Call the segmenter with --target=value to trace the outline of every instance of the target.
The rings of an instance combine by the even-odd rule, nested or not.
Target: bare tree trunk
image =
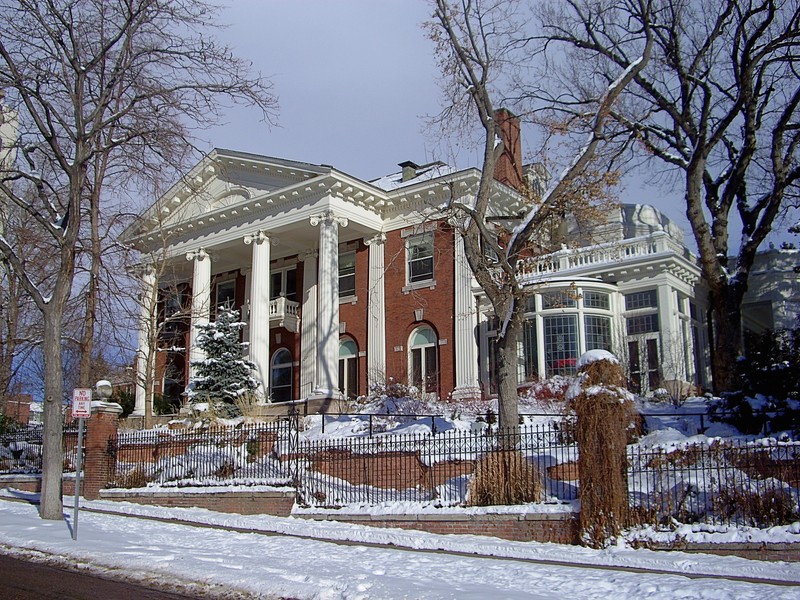
[[[519,318],[512,318],[509,323],[504,335],[499,336],[496,343],[498,380],[498,425],[501,431],[510,433],[516,431],[519,426],[519,412],[517,383],[518,379],[517,365],[518,359],[518,344],[521,322]]]
[[[739,378],[736,369],[737,361],[742,351],[742,330],[741,295],[736,288],[729,284],[719,289],[712,289],[710,295],[713,320],[713,344],[712,365],[713,389],[716,394],[739,389]]]
[[[0,348],[0,414],[6,414],[6,404],[8,397],[11,393],[11,383],[13,375],[14,361],[18,345],[17,337],[20,313],[19,298],[19,287],[13,275],[13,271],[4,263],[6,285],[2,295],[2,303],[0,310],[2,317],[3,339]]]
[[[44,423],[42,456],[42,482],[39,513],[42,519],[62,520],[63,516],[62,495],[63,451],[62,443],[63,425],[62,399],[63,395],[63,379],[61,349],[61,320],[65,303],[54,296],[44,313],[44,335],[42,351],[44,359],[45,389],[43,419]]]

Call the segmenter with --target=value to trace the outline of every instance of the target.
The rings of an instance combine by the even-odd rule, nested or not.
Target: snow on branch
[[[653,43],[652,33],[649,27],[645,26],[646,43],[641,56],[630,63],[615,81],[610,84],[600,100],[599,105],[595,113],[591,130],[586,143],[573,159],[571,163],[549,187],[542,199],[541,206],[548,206],[551,202],[551,198],[560,196],[568,185],[582,172],[593,157],[600,142],[604,138],[603,129],[605,121],[611,112],[613,105],[626,87],[646,66],[649,61]],[[534,207],[514,229],[507,247],[507,256],[512,256],[517,253],[519,246],[524,245],[537,221],[538,210]]]

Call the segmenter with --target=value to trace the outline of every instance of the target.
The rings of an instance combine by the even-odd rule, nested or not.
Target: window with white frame
[[[608,293],[595,291],[584,291],[582,294],[584,307],[588,308],[606,310],[610,310],[610,296]]]
[[[647,290],[634,292],[625,294],[624,298],[625,302],[625,309],[628,313],[626,316],[626,330],[628,335],[639,335],[649,333],[654,333],[659,331],[659,320],[657,311],[658,307],[658,299],[656,289]]]
[[[342,297],[354,296],[356,289],[356,254],[354,251],[339,253],[339,296]]]
[[[270,395],[273,402],[282,402],[292,400],[292,390],[293,368],[292,356],[289,350],[285,348],[281,348],[274,353],[271,362],[270,385]]]
[[[280,297],[284,297],[289,300],[296,301],[297,293],[297,271],[295,265],[289,268],[272,271],[270,279],[270,299],[274,300]]]
[[[576,371],[576,366],[578,355],[578,338],[577,315],[556,315],[554,316],[547,316],[543,318],[544,334],[545,358],[548,377],[555,375],[574,375]]]
[[[358,350],[355,341],[348,338],[340,340],[339,351],[339,391],[346,397],[352,399],[356,398],[358,394]]]
[[[610,318],[596,315],[584,315],[585,336],[586,350],[602,349],[601,350],[611,351],[612,342],[611,341],[611,322]]]
[[[655,289],[647,290],[625,294],[625,309],[627,311],[646,308],[658,308],[657,298],[657,294]]]
[[[438,392],[438,348],[437,337],[434,331],[428,326],[423,326],[414,330],[409,339],[409,367],[411,385],[418,387],[421,392]]]
[[[218,282],[216,285],[215,302],[215,309],[224,308],[233,308],[235,304],[235,280],[231,279],[226,281]]]
[[[433,280],[434,274],[434,263],[433,259],[434,241],[434,232],[427,232],[421,234],[409,236],[406,240],[407,264],[407,279],[409,284],[424,282]]]

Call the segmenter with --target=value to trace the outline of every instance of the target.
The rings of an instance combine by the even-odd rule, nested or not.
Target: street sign
[[[73,390],[72,409],[72,417],[78,419],[91,418],[91,399],[92,393],[90,388],[77,388]]]

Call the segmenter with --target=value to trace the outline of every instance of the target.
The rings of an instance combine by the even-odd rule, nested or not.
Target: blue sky
[[[426,116],[437,114],[442,107],[432,46],[421,26],[432,12],[428,0],[229,0],[229,6],[222,14],[222,21],[228,25],[218,36],[234,46],[236,53],[273,81],[280,103],[277,128],[259,122],[255,111],[230,110],[225,125],[205,131],[206,150],[219,147],[320,164],[328,164],[366,181],[397,171],[397,163],[408,160],[421,163],[439,159],[461,168],[478,164],[478,152],[461,149],[454,161],[451,145],[426,133]],[[688,244],[693,245],[684,211],[682,190],[648,183],[643,174],[628,175],[618,193],[620,201],[653,204],[685,230]],[[739,245],[735,235],[731,246]]]
[[[234,46],[239,56],[252,60],[256,68],[273,81],[280,103],[278,127],[270,128],[258,122],[255,112],[231,111],[228,125],[208,131],[209,148],[221,147],[310,162],[329,164],[367,181],[396,170],[397,163],[407,160],[419,162],[442,157],[423,132],[424,116],[439,111],[439,97],[432,48],[420,26],[430,12],[425,0],[300,0],[293,2],[246,0],[233,0],[222,17],[230,25],[220,36]]]

